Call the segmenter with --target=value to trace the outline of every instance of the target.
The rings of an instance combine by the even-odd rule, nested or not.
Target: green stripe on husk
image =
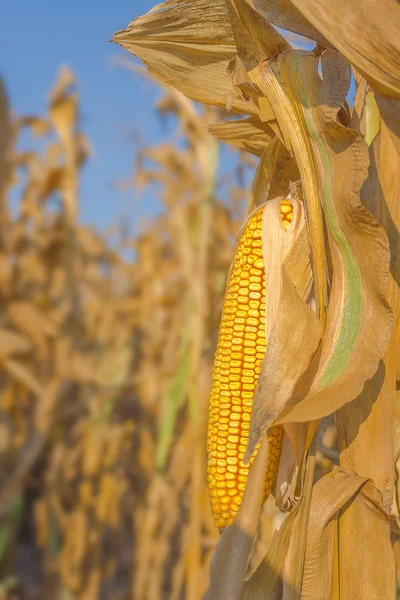
[[[347,365],[360,333],[363,316],[363,302],[361,274],[349,242],[337,220],[333,206],[330,186],[331,174],[331,168],[328,153],[310,114],[311,108],[300,70],[300,59],[303,53],[299,52],[294,55],[293,62],[293,72],[304,110],[304,116],[309,133],[316,145],[323,165],[323,181],[322,186],[323,206],[328,228],[333,241],[339,248],[344,267],[344,304],[339,331],[332,353],[325,366],[319,382],[323,390],[340,376]]]

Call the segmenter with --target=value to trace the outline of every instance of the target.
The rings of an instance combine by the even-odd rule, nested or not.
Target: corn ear
[[[263,218],[265,204],[251,215],[242,232],[231,271],[223,311],[214,366],[212,387],[209,408],[208,439],[208,482],[213,513],[217,527],[221,530],[230,524],[239,509],[251,465],[258,448],[253,454],[248,465],[243,462],[248,439],[254,391],[261,371],[261,364],[266,352],[265,316],[266,310],[265,273],[262,244]],[[280,456],[283,428],[279,426],[272,429],[268,438],[269,455],[264,489],[264,501],[270,493],[274,483]],[[288,199],[281,199],[280,208],[283,230],[288,230],[293,218],[292,202]]]

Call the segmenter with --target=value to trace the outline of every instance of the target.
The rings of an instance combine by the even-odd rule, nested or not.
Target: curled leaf
[[[253,117],[250,118],[213,124],[209,127],[209,131],[220,140],[238,149],[243,150],[260,157],[268,143],[276,136],[268,123],[264,123]]]
[[[311,24],[362,73],[365,78],[374,88],[378,92],[384,95],[400,99],[400,38],[398,28],[400,20],[400,4],[394,0],[382,0],[378,3],[374,0],[365,0],[361,3],[357,0],[291,0],[292,4],[300,11],[305,19]]]
[[[389,251],[387,238],[383,229],[372,215],[362,206],[359,198],[360,188],[367,175],[368,158],[367,147],[359,134],[338,124],[334,117],[342,94],[342,101],[346,90],[342,71],[347,68],[334,50],[324,52],[322,66],[329,75],[321,82],[317,72],[317,57],[303,56],[298,63],[294,58],[298,87],[308,129],[313,140],[322,183],[322,199],[329,237],[332,260],[333,277],[327,319],[327,326],[320,355],[309,371],[318,370],[308,393],[300,400],[309,382],[304,381],[285,411],[284,421],[308,421],[327,415],[354,398],[361,392],[366,380],[373,376],[389,342],[393,318],[385,297],[388,279]],[[290,69],[290,60],[287,55],[286,67]],[[337,69],[336,86],[333,75]]]
[[[277,26],[302,35],[319,42],[324,45],[330,45],[326,38],[320,33],[319,28],[314,27],[309,20],[303,16],[301,10],[294,5],[295,3],[290,0],[246,0],[246,3],[262,15],[270,22]]]
[[[300,52],[289,52],[260,67],[255,78],[263,91],[267,80],[278,90],[284,88],[289,99],[287,117],[292,109],[301,115],[296,127],[304,128],[302,136],[313,141],[307,152],[314,172],[315,182],[320,182],[315,190],[317,202],[321,201],[326,221],[333,275],[328,308],[326,331],[317,353],[318,335],[310,346],[311,337],[306,334],[316,330],[309,321],[310,330],[306,326],[307,312],[301,302],[295,303],[296,295],[288,293],[292,288],[282,293],[281,305],[271,332],[271,337],[254,397],[248,452],[254,448],[264,428],[271,424],[312,421],[331,413],[358,396],[367,380],[374,374],[389,342],[392,324],[392,314],[385,297],[388,278],[389,256],[388,242],[383,229],[372,215],[361,205],[359,197],[360,188],[367,175],[368,158],[367,145],[358,133],[339,124],[336,120],[336,114],[345,97],[349,80],[347,64],[332,49],[322,55],[323,82],[318,75],[318,57]],[[293,351],[296,357],[310,361],[302,375],[298,364],[294,364]],[[291,129],[288,129],[290,143],[295,139]],[[284,120],[284,114],[280,113],[277,120]],[[271,102],[273,109],[277,109],[276,102]],[[304,347],[299,341],[305,339]]]
[[[239,600],[255,536],[257,532],[261,509],[265,476],[268,460],[268,445],[266,436],[260,446],[250,471],[240,508],[233,523],[228,527],[223,532],[211,562],[209,586],[203,598],[205,600]]]
[[[270,200],[266,205],[263,220],[263,254],[266,276],[266,328],[267,348],[254,396],[249,439],[245,460],[250,458],[265,426],[269,426],[279,414],[294,391],[297,380],[304,374],[309,367],[311,359],[318,348],[322,332],[321,325],[315,314],[307,305],[312,277],[309,242],[305,226],[304,209],[301,201],[291,199],[294,217],[291,225],[286,232],[279,221],[281,215],[275,214],[280,204]]]
[[[167,0],[143,16],[132,21],[127,29],[117,32],[112,40],[116,42],[129,51],[139,56],[152,72],[165,82],[179,90],[192,99],[225,108],[230,101],[232,93],[232,82],[228,70],[229,63],[237,55],[247,69],[253,67],[267,56],[275,54],[288,45],[283,37],[263,18],[264,35],[269,39],[269,50],[271,54],[267,55],[258,46],[252,37],[244,28],[230,1],[226,0],[217,0],[210,11],[207,0]],[[258,112],[253,101],[232,97],[232,111],[254,115]]]
[[[367,478],[360,477],[348,469],[336,469],[321,479],[314,487],[310,513],[301,597],[305,599],[334,597],[333,587],[339,578],[340,595],[346,598],[395,598],[395,571],[394,560],[386,560],[391,555],[389,514],[382,505],[381,497],[373,482]],[[364,540],[360,551],[360,539]],[[335,569],[340,569],[340,574],[335,572]]]

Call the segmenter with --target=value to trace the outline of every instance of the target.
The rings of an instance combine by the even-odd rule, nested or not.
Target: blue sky
[[[154,85],[135,76],[127,70],[115,65],[115,58],[122,57],[134,60],[130,54],[108,41],[114,32],[127,26],[132,19],[153,7],[157,0],[66,0],[0,0],[0,73],[5,79],[11,106],[16,114],[45,114],[47,94],[55,81],[61,65],[69,65],[76,74],[81,106],[81,127],[91,142],[93,155],[85,167],[81,179],[81,218],[84,223],[92,223],[103,229],[115,223],[117,219],[128,215],[131,226],[135,232],[141,219],[148,219],[160,208],[149,190],[139,198],[132,189],[122,191],[116,187],[118,183],[132,177],[134,152],[133,136],[138,135],[148,143],[154,143],[169,135],[156,116],[152,108],[158,92]],[[227,168],[233,157],[225,150],[222,157],[223,168]]]
[[[41,114],[45,112],[47,95],[56,79],[61,65],[69,65],[77,76],[81,110],[81,127],[91,142],[94,152],[81,177],[81,219],[86,223],[93,223],[104,229],[122,215],[151,216],[158,207],[151,197],[145,195],[138,208],[132,190],[124,191],[116,190],[115,184],[132,176],[134,149],[131,133],[138,134],[148,142],[154,142],[167,134],[153,113],[152,107],[157,91],[154,86],[136,77],[126,70],[113,64],[115,57],[131,57],[128,53],[108,41],[114,32],[123,28],[135,17],[147,11],[155,4],[155,0],[117,0],[113,2],[105,0],[13,0],[1,2],[0,15],[0,72],[5,81],[12,109],[18,114]]]

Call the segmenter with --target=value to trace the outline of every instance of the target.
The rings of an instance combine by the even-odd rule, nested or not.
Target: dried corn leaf
[[[380,494],[371,480],[358,476],[348,469],[336,469],[331,473],[325,476],[314,486],[309,522],[307,544],[301,595],[301,599],[308,600],[316,598],[331,598],[335,581],[339,580],[339,596],[345,598],[395,598],[395,569],[391,551],[389,514],[383,507]],[[340,576],[334,571],[340,567]],[[334,532],[337,526],[339,533]]]
[[[55,102],[66,94],[70,88],[72,86],[76,83],[76,79],[74,74],[72,70],[67,66],[63,66],[61,69],[57,80],[49,95],[50,105]]]
[[[264,210],[263,221],[263,254],[266,276],[266,297],[268,301],[266,308],[265,323],[266,338],[268,342],[253,400],[253,407],[249,437],[245,458],[246,463],[252,454],[263,430],[275,419],[293,393],[297,381],[307,370],[320,342],[322,333],[321,325],[315,314],[307,304],[311,287],[312,275],[310,256],[310,245],[305,224],[304,208],[301,201],[292,199],[293,213],[293,221],[286,232],[282,227],[280,213],[280,199],[267,202]]]
[[[242,600],[258,600],[262,598],[270,600],[298,600],[300,593],[305,555],[305,548],[308,524],[308,518],[312,497],[315,461],[314,451],[308,455],[305,462],[304,485],[303,493],[299,502],[288,515],[278,531],[274,535],[268,551],[259,565],[244,586]]]
[[[313,26],[338,50],[355,66],[376,91],[384,95],[400,99],[400,38],[398,29],[400,21],[400,4],[395,0],[383,0],[378,3],[374,0],[365,0],[361,3],[357,0],[291,0],[292,3]]]
[[[332,254],[333,277],[326,332],[324,338],[316,377],[307,396],[298,406],[288,408],[288,414],[303,421],[322,417],[354,398],[361,392],[366,380],[373,376],[389,342],[393,318],[385,297],[388,275],[389,252],[387,238],[383,229],[375,219],[360,203],[359,190],[367,175],[368,158],[366,145],[357,133],[338,124],[334,118],[346,92],[346,66],[335,51],[329,50],[322,55],[323,83],[317,73],[318,58],[303,56],[298,65],[302,74],[301,82],[305,87],[299,87],[303,106],[320,107],[306,112],[307,127],[314,141],[322,185],[322,198]]]
[[[372,143],[376,136],[379,132],[381,122],[379,110],[373,92],[368,92],[366,98],[366,104],[364,113],[365,115],[365,124],[366,128],[365,135],[365,140],[369,147]]]
[[[33,133],[37,137],[41,137],[48,134],[50,131],[50,125],[47,119],[42,118],[35,116],[27,116],[18,120],[17,125],[20,127],[30,127]]]
[[[228,71],[228,64],[237,54],[247,68],[251,68],[266,57],[243,27],[229,0],[217,0],[210,11],[207,0],[167,0],[143,16],[133,20],[126,30],[118,31],[112,39],[124,48],[140,57],[150,70],[164,82],[181,91],[190,98],[207,104],[211,104],[225,108],[232,94],[232,83]],[[287,47],[286,40],[264,19],[263,27],[265,40],[271,56]],[[236,112],[255,115],[257,111],[253,101],[233,97],[231,107]]]
[[[336,415],[338,426],[338,443],[341,454],[341,465],[352,469],[360,475],[371,477],[382,494],[383,505],[387,508],[392,504],[394,482],[393,459],[398,449],[398,429],[395,414],[395,369],[399,354],[398,328],[393,334],[391,342],[373,378],[367,382],[361,394],[355,401],[342,407]],[[388,236],[391,253],[391,275],[388,286],[387,297],[395,315],[398,315],[400,298],[398,283],[400,279],[400,274],[397,259],[400,253],[400,188],[397,175],[400,168],[400,120],[399,103],[376,95],[377,103],[380,109],[380,128],[369,149],[370,159],[369,176],[361,191],[362,202],[378,220],[384,228]],[[369,93],[363,95],[364,105],[368,102]],[[360,112],[367,112],[361,107]]]
[[[12,324],[24,334],[33,341],[33,342],[44,357],[48,351],[48,337],[55,337],[57,333],[57,329],[50,319],[44,315],[31,303],[23,301],[14,301],[8,305],[8,316]]]
[[[306,133],[313,141],[312,158],[321,182],[320,195],[325,215],[332,259],[333,277],[328,313],[327,326],[321,347],[292,395],[288,394],[280,399],[280,407],[286,404],[276,422],[312,421],[330,413],[357,396],[362,390],[366,380],[373,376],[389,342],[392,323],[392,315],[384,296],[388,279],[389,252],[386,236],[381,226],[360,203],[359,190],[367,175],[368,157],[366,144],[356,132],[339,125],[335,119],[339,106],[344,102],[348,83],[347,67],[334,50],[326,50],[322,57],[323,82],[318,75],[318,57],[300,52],[286,53],[268,65],[261,67],[257,79],[264,88],[267,80],[277,86],[277,79],[286,84],[288,90],[302,110]],[[275,396],[270,394],[269,378],[274,376],[274,366],[268,363],[268,350],[263,368],[268,377],[260,377],[254,398],[249,453],[253,450],[262,430],[278,416]],[[286,327],[293,334],[296,329],[296,318],[289,307],[281,312],[279,320],[285,324],[281,334],[286,341]],[[281,346],[277,335],[274,339],[277,355],[282,352],[282,361],[288,360],[285,341]],[[263,72],[277,77],[268,77],[263,84]]]
[[[247,216],[252,212],[254,208],[260,205],[269,199],[272,185],[274,181],[275,170],[280,156],[286,151],[279,140],[275,136],[265,148],[258,164],[253,181],[247,211]],[[281,195],[286,194],[286,189],[283,190]]]
[[[259,522],[266,469],[268,462],[268,449],[267,438],[264,438],[250,470],[241,505],[233,523],[224,530],[212,559],[210,567],[210,579],[209,586],[204,596],[204,600],[237,600],[241,598],[242,587]]]
[[[288,50],[292,46],[282,37],[278,38],[272,34],[272,29],[268,21],[248,3],[244,0],[231,0],[244,26],[255,41],[256,41],[266,57],[271,57],[282,51]]]
[[[245,119],[225,122],[214,124],[209,127],[209,131],[220,140],[240,150],[243,150],[260,157],[268,144],[276,136],[268,123],[264,123],[253,117]]]
[[[260,88],[264,94],[267,102],[267,119],[272,108],[282,134],[285,146],[295,159],[301,176],[304,195],[307,206],[307,216],[309,224],[309,231],[313,262],[315,292],[318,315],[324,326],[325,323],[326,277],[326,266],[323,222],[319,196],[318,182],[311,144],[308,134],[299,102],[294,98],[289,84],[283,80],[279,73],[275,74],[274,67],[279,71],[279,57],[275,60],[269,61],[249,73],[250,77]],[[263,121],[264,104],[260,98],[260,117]]]
[[[9,330],[5,329],[0,329],[0,360],[13,354],[24,353],[29,352],[32,348],[31,342],[21,335]]]
[[[330,45],[326,38],[324,38],[319,29],[314,27],[302,14],[301,10],[294,5],[295,3],[290,0],[245,0],[246,3],[266,18],[270,22],[277,26],[295,33],[297,33],[328,46]]]
[[[390,268],[397,293],[400,282],[400,267],[398,259],[400,255],[400,185],[398,174],[400,167],[400,102],[386,99],[377,95],[376,98],[381,117],[380,131],[370,148],[371,167],[369,173],[369,177],[362,189],[362,200],[365,205],[376,217],[383,226],[388,236],[391,253],[391,261]],[[395,355],[397,380],[400,380],[400,320],[398,319],[396,324],[395,347]]]
[[[45,391],[42,384],[32,373],[26,366],[12,359],[7,359],[2,361],[2,366],[7,373],[18,382],[20,383],[28,390],[39,396]]]
[[[57,81],[51,93],[51,101],[49,107],[49,115],[52,121],[54,127],[63,144],[67,146],[72,140],[71,138],[77,118],[77,98],[75,94],[70,93],[70,89],[75,83],[75,78],[72,72],[69,68],[65,67],[61,70]]]

